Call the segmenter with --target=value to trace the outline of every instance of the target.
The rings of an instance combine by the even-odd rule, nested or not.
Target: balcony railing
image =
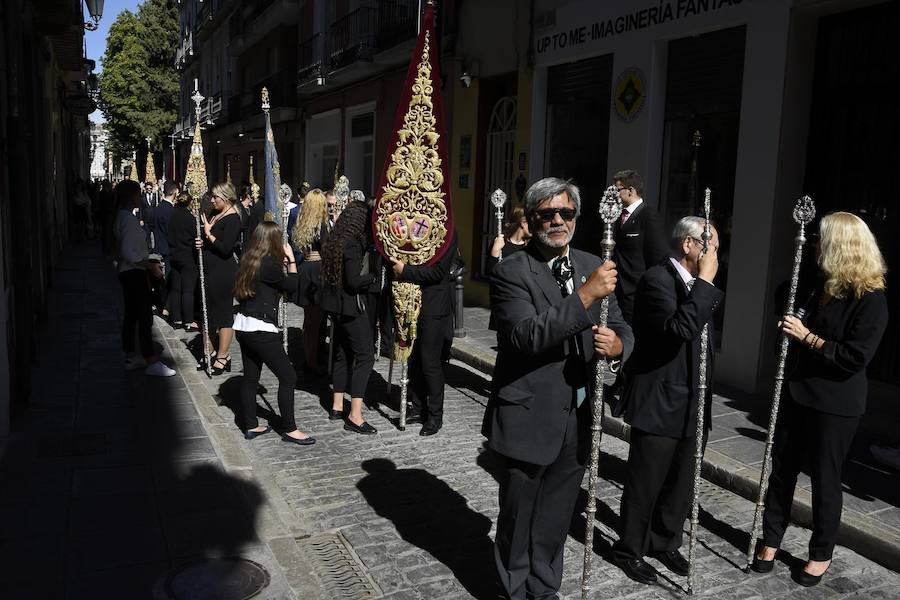
[[[310,81],[358,61],[371,61],[375,54],[389,49],[415,36],[418,16],[418,0],[384,0],[376,7],[360,8],[349,13],[332,24],[328,31],[316,34],[299,44],[298,67],[298,80]]]
[[[242,120],[249,118],[262,112],[261,105],[261,88],[266,87],[269,92],[270,104],[273,109],[289,107],[290,108],[296,107],[296,82],[292,71],[282,70],[256,84],[249,90],[228,99],[228,114],[229,121]]]

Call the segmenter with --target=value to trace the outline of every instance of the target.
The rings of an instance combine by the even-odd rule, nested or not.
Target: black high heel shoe
[[[809,573],[802,567],[793,574],[794,581],[804,587],[812,587],[818,584],[831,566],[830,563],[823,573],[819,575],[813,575]]]
[[[212,375],[220,375],[224,372],[231,372],[231,357],[229,356],[225,358],[220,358],[218,357],[213,361],[211,371]],[[224,366],[220,367],[216,365],[224,363]]]
[[[197,366],[197,371],[207,371],[207,365],[214,365],[217,360],[215,352],[206,357],[202,358],[198,361]]]
[[[773,570],[776,556],[777,557],[778,552],[777,548],[772,560],[763,560],[758,557],[764,547],[762,543],[759,543],[756,548],[751,568],[754,572],[764,574],[769,573]]]

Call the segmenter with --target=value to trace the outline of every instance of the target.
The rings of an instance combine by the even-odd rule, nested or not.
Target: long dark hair
[[[285,258],[282,240],[282,233],[280,227],[273,222],[263,221],[258,224],[252,235],[247,249],[242,253],[234,289],[234,296],[239,300],[245,300],[255,295],[254,288],[262,259],[266,256],[272,256],[281,264]]]
[[[363,202],[350,202],[346,208],[342,211],[330,235],[322,248],[321,279],[324,285],[339,286],[342,280],[343,250],[346,243],[355,240],[366,240],[369,227],[368,208]]]

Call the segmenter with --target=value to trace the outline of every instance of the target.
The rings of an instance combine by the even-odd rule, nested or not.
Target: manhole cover
[[[184,565],[175,570],[167,579],[165,584],[166,592],[172,600],[242,600],[254,597],[270,584],[270,575],[264,567],[256,562],[240,558],[219,558],[204,560]]]

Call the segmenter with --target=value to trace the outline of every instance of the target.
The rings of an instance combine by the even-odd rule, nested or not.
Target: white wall
[[[304,178],[314,187],[328,187],[332,185],[332,178],[328,177],[326,181],[321,181],[323,153],[323,147],[327,145],[340,144],[341,127],[340,118],[340,108],[314,115],[307,119],[305,131],[305,161]]]

